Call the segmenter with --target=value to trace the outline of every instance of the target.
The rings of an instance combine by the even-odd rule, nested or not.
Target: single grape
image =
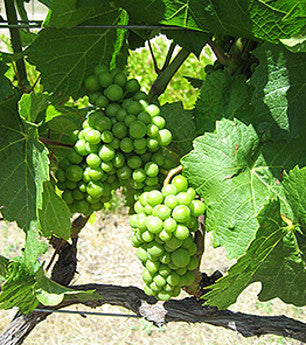
[[[101,135],[101,138],[104,143],[111,143],[113,139],[113,135],[111,131],[103,131]]]
[[[186,192],[181,192],[176,195],[176,197],[177,199],[181,205],[185,205],[187,206],[191,203],[192,199],[192,197]]]
[[[137,116],[142,110],[142,107],[140,103],[136,101],[131,101],[128,105],[126,109],[128,114]]]
[[[141,111],[137,116],[137,119],[147,125],[151,123],[151,119],[150,115],[146,112],[145,111]]]
[[[171,233],[175,231],[177,227],[177,225],[176,221],[172,218],[169,218],[165,219],[163,224],[164,230]]]
[[[98,97],[95,103],[95,105],[96,105],[101,108],[106,108],[108,106],[109,102],[108,98],[101,94],[102,95]]]
[[[153,275],[146,269],[144,269],[142,273],[142,279],[143,279],[145,283],[151,283],[153,280]]]
[[[125,109],[124,108],[120,108],[116,113],[116,119],[120,122],[124,121],[124,120],[127,115],[127,113]]]
[[[81,180],[82,178],[83,170],[80,166],[76,165],[70,165],[66,171],[66,176],[70,181],[77,182]]]
[[[119,101],[123,95],[123,91],[121,87],[119,85],[115,84],[110,84],[104,91],[104,95],[109,99],[112,101]]]
[[[65,182],[66,178],[66,175],[65,170],[59,168],[56,172],[55,175],[55,176],[57,180],[57,181],[61,182]]]
[[[118,110],[121,108],[119,104],[117,103],[111,103],[106,107],[105,111],[106,115],[110,117],[115,117]],[[114,118],[113,120],[115,120]]]
[[[158,191],[154,190],[150,192],[149,192],[147,196],[147,201],[151,206],[155,206],[162,203],[163,199],[162,193]]]
[[[159,128],[154,124],[151,124],[151,123],[147,125],[146,130],[146,134],[149,136],[147,137],[153,138],[158,136],[159,132]]]
[[[157,105],[153,104],[150,104],[145,107],[146,112],[150,114],[151,117],[159,116],[160,114],[160,109]]]
[[[126,137],[127,133],[127,128],[124,123],[120,122],[116,122],[118,123],[114,124],[112,131],[113,135],[118,138],[121,139],[125,137]]]
[[[157,176],[159,172],[159,168],[157,164],[153,162],[149,162],[147,163],[146,163],[145,167],[145,171],[147,175],[147,176],[152,177],[153,177]]]
[[[75,150],[71,150],[67,156],[67,158],[71,164],[79,164],[83,161],[83,157],[76,152]]]
[[[188,186],[188,182],[186,178],[185,177],[181,175],[178,175],[173,178],[171,183],[176,187],[178,192],[183,192],[187,191]]]
[[[135,93],[139,91],[140,90],[140,86],[137,80],[135,79],[131,79],[129,80],[128,80],[125,86],[127,92],[131,93]]]
[[[151,150],[155,150],[159,147],[159,143],[156,139],[152,138],[147,138],[147,147]]]
[[[146,126],[143,122],[139,121],[132,122],[129,128],[129,133],[130,137],[135,139],[139,139],[145,136],[146,132]]]
[[[125,73],[124,73],[120,71],[120,72],[117,73],[114,77],[113,82],[118,85],[122,87],[124,87],[127,81],[127,77],[126,77]]]
[[[133,151],[133,142],[130,138],[126,137],[122,139],[120,143],[120,148],[123,152],[128,153]]]
[[[62,197],[64,201],[68,204],[72,204],[74,201],[74,199],[71,191],[70,190],[66,190],[62,193]]]
[[[103,144],[105,145],[102,145],[101,149],[100,149],[98,154],[101,159],[106,162],[112,160],[114,158],[115,154],[115,150],[109,145],[107,144]]]
[[[103,183],[102,183],[99,181],[91,181],[87,184],[86,191],[87,193],[94,198],[99,198],[103,195],[104,189]]]
[[[101,96],[102,96],[102,93],[98,91],[96,92],[92,92],[94,93],[89,94],[89,102],[92,104],[96,104],[97,99]]]
[[[76,202],[76,210],[80,213],[87,214],[89,212],[90,208],[89,204],[88,202],[84,200],[81,200]]]
[[[158,129],[162,129],[164,128],[166,123],[165,119],[161,116],[156,116],[152,118],[152,123],[157,126]]]
[[[124,124],[128,127],[130,127],[131,124],[136,121],[137,117],[136,119],[136,116],[132,115],[127,115],[124,120]]]
[[[158,274],[154,276],[153,280],[156,284],[157,286],[162,287],[166,285],[166,281],[165,277],[161,276],[163,275]]]
[[[102,179],[105,174],[104,173],[102,169],[98,167],[94,168],[90,168],[88,174],[90,179],[94,181],[97,181]]]
[[[80,139],[75,143],[74,148],[77,153],[82,156],[86,156],[86,155],[91,152],[88,152],[86,149],[86,142],[84,139]]]
[[[147,142],[145,138],[139,138],[141,139],[136,139],[133,141],[133,145],[136,151],[136,149],[138,150],[142,150],[146,148],[147,144]]]
[[[107,162],[102,162],[101,164],[101,168],[104,172],[109,173],[113,170],[114,166],[113,168],[113,165],[111,161],[105,161]]]
[[[187,239],[190,233],[188,228],[185,226],[179,224],[173,233],[174,236],[178,239],[183,240]]]
[[[167,129],[160,129],[157,137],[158,139],[158,143],[162,146],[166,146],[170,144],[172,140],[172,136],[171,132]]]
[[[162,229],[163,228],[163,224],[162,220],[157,217],[153,216],[148,216],[145,222],[147,229],[152,233],[159,233]]]
[[[192,200],[189,206],[190,210],[191,210],[191,214],[196,217],[198,217],[205,213],[204,212],[205,208],[204,203],[199,200]]]
[[[86,158],[86,163],[91,167],[95,168],[99,167],[101,163],[101,159],[100,158],[97,154],[93,153],[89,154]]]
[[[141,261],[147,260],[145,266],[148,271],[152,274],[154,274],[159,271],[160,263],[161,262],[157,261],[148,260],[148,256],[147,251],[145,251],[146,255],[146,259],[145,259]]]
[[[193,271],[191,270],[195,270],[198,266],[198,259],[197,261],[196,257],[192,256],[189,263],[187,267],[187,269]]]
[[[182,248],[177,248],[171,255],[171,259],[173,263],[179,267],[185,267],[189,264],[190,260],[190,255],[188,251],[186,249]]]
[[[179,205],[174,208],[172,212],[172,217],[178,222],[183,222],[181,223],[187,222],[190,218],[190,209],[185,205]]]
[[[112,84],[113,80],[113,78],[111,74],[109,72],[105,71],[106,72],[99,73],[97,77],[98,78],[98,82],[103,88],[107,88],[108,86]]]
[[[121,168],[125,163],[125,159],[123,154],[119,152],[117,152],[114,157],[112,161],[114,167],[117,168]]]
[[[122,167],[117,170],[117,175],[120,179],[125,180],[126,180],[130,179],[131,175],[131,169],[126,165]]]
[[[146,261],[148,259],[148,255],[146,250],[141,247],[138,247],[136,251],[136,254],[139,260],[144,261]],[[148,271],[154,274],[156,272],[152,272],[151,270]],[[158,268],[156,271],[157,273]]]
[[[169,241],[172,237],[172,235],[169,231],[168,233],[164,228],[158,235],[160,239],[164,242],[165,242]]]
[[[128,157],[127,164],[130,168],[134,170],[141,167],[142,163],[142,161],[140,157],[136,156],[133,156],[129,158]]]
[[[153,215],[158,217],[162,220],[164,220],[170,217],[171,210],[165,205],[156,205],[153,210]]]
[[[94,75],[90,75],[85,81],[85,87],[88,91],[93,92],[99,90],[100,87],[99,84],[97,77]]]

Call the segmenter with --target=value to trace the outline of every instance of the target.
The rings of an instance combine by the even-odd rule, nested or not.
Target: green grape
[[[145,285],[144,290],[144,291],[146,294],[146,295],[150,296],[154,296],[155,293],[154,292],[149,286]]]
[[[106,108],[108,106],[109,102],[108,98],[101,94],[102,95],[98,97],[95,103],[95,105],[101,108]]]
[[[145,111],[141,111],[137,116],[137,119],[147,125],[151,123],[151,119],[150,115],[146,112]]]
[[[164,197],[166,197],[170,195],[176,195],[177,193],[177,188],[172,184],[168,184],[164,186],[161,191]]]
[[[145,138],[139,138],[141,139],[136,139],[133,141],[133,145],[135,149],[140,150],[142,150],[146,148],[147,144],[147,142]]]
[[[117,138],[113,138],[113,139],[109,144],[110,146],[116,150],[120,147],[120,140]]]
[[[149,113],[151,117],[159,116],[160,114],[160,109],[157,105],[153,104],[150,104],[146,106],[145,109],[147,112],[148,113]]]
[[[105,174],[104,173],[102,169],[98,167],[94,168],[90,168],[88,172],[88,177],[89,175],[90,180],[97,181],[101,180]]]
[[[157,176],[159,172],[159,168],[157,164],[153,162],[149,162],[147,163],[146,163],[145,167],[145,171],[147,175],[147,176],[152,177],[153,177]]]
[[[179,267],[185,267],[189,264],[190,260],[190,255],[188,251],[186,249],[182,248],[177,248],[171,255],[171,259],[173,263]]]
[[[110,161],[114,158],[115,154],[115,150],[109,145],[107,144],[103,144],[105,145],[102,145],[101,149],[100,149],[98,154],[101,159],[105,162]]]
[[[101,135],[101,138],[104,143],[111,143],[113,139],[113,135],[111,131],[103,131]]]
[[[126,109],[128,114],[137,116],[142,110],[142,107],[139,102],[135,101],[131,101],[128,105]]]
[[[79,164],[83,161],[83,157],[76,152],[75,150],[71,150],[67,156],[67,158],[71,164]]]
[[[151,242],[154,238],[154,234],[151,232],[147,230],[145,231],[141,234],[141,236],[142,240],[146,242]]]
[[[176,197],[177,199],[181,205],[185,205],[187,206],[191,203],[192,199],[192,197],[186,192],[181,192],[176,195]]]
[[[170,215],[171,210],[165,205],[156,205],[153,210],[153,215],[157,216],[158,217],[162,220],[164,220],[171,216]]]
[[[137,228],[138,224],[138,216],[137,214],[133,214],[129,216],[129,225],[134,228]]]
[[[85,81],[85,87],[88,91],[93,92],[99,90],[100,87],[99,84],[97,77],[94,75],[90,75]]]
[[[192,256],[189,263],[187,267],[187,269],[191,271],[196,269],[198,266],[198,259],[197,261],[196,257]]]
[[[90,175],[89,174],[91,169],[90,167],[86,167],[83,171],[82,178],[85,183],[88,183],[91,179]]]
[[[67,158],[63,158],[59,163],[59,167],[63,169],[64,170],[66,170],[71,164]]]
[[[126,77],[125,73],[124,73],[120,71],[116,74],[115,75],[113,81],[116,84],[122,87],[124,87],[127,81],[127,77]]]
[[[190,209],[185,205],[179,205],[174,208],[172,212],[172,217],[178,222],[183,222],[181,223],[187,222],[190,218]]]
[[[106,162],[102,162],[101,164],[101,168],[104,172],[109,173],[113,170],[113,166],[112,162],[108,161]]]
[[[152,233],[158,233],[162,230],[163,226],[163,224],[162,220],[155,216],[148,216],[145,222],[147,229]]]
[[[66,190],[66,186],[65,182],[57,182],[57,186],[59,189],[63,191],[64,190]]]
[[[90,204],[94,204],[98,202],[99,200],[99,198],[94,198],[90,195],[86,194],[86,201]]]
[[[187,191],[188,186],[188,182],[186,178],[185,177],[181,175],[178,175],[173,178],[171,183],[176,187],[178,192],[183,192]]]
[[[168,276],[166,280],[168,284],[169,284],[173,286],[175,286],[179,284],[180,280],[180,275],[175,272],[176,271],[171,271],[171,272]]]
[[[160,239],[164,242],[165,242],[169,241],[172,237],[172,235],[169,231],[168,233],[164,228],[159,234],[160,235],[158,235]]]
[[[139,121],[135,121],[130,125],[129,130],[129,134],[131,138],[135,139],[139,139],[145,136],[146,132],[146,126],[143,122]]]
[[[159,143],[156,139],[152,138],[147,138],[147,147],[151,150],[155,150],[159,147]]]
[[[184,286],[191,286],[189,285],[193,284],[194,280],[195,280],[195,276],[194,276],[193,272],[189,271],[188,270],[184,276]]]
[[[133,101],[131,98],[127,98],[129,99],[125,99],[122,103],[122,107],[125,109],[127,109],[128,105]]]
[[[80,166],[76,165],[70,165],[66,171],[66,176],[70,181],[77,182],[81,180],[82,178],[83,170]]]
[[[187,248],[187,250],[190,256],[192,256],[196,253],[197,249],[197,247],[195,243],[191,243],[193,244],[191,246]]]
[[[82,156],[86,156],[86,155],[91,152],[88,152],[86,149],[86,142],[84,139],[80,139],[75,143],[74,148],[77,153]]]
[[[75,203],[76,204],[76,208],[79,213],[87,214],[89,212],[90,208],[89,204],[88,202],[84,200],[80,200]]]
[[[171,256],[170,253],[166,252],[165,252],[159,257],[159,261],[164,264],[168,264],[171,260]]]
[[[116,122],[118,123],[114,124],[112,131],[113,135],[118,138],[121,139],[125,137],[126,137],[127,133],[127,128],[124,123],[120,122]]]
[[[136,93],[140,90],[140,86],[137,80],[135,79],[132,79],[128,80],[125,86],[127,92],[132,93]]]
[[[112,161],[113,166],[116,168],[121,168],[125,163],[125,159],[123,154],[119,152],[117,153],[116,153]]]
[[[60,182],[65,182],[66,180],[66,174],[64,170],[59,168],[56,172],[55,175],[56,179]]]
[[[112,128],[112,124],[110,119],[102,114],[103,115],[96,115],[96,113],[94,113],[90,115],[89,119],[89,123],[91,123],[91,126],[96,129],[100,132],[102,132],[106,130],[110,130]]]
[[[106,115],[110,117],[115,117],[118,110],[121,108],[119,104],[117,103],[111,103],[106,107],[105,111]]]
[[[163,225],[164,229],[166,232],[170,232],[171,233],[175,231],[177,227],[177,225],[176,221],[172,218],[167,218],[166,220],[165,218]]]
[[[159,271],[160,263],[161,262],[157,261],[148,260],[148,256],[147,251],[145,251],[146,255],[146,259],[145,260],[141,260],[143,261],[147,260],[145,266],[148,271],[153,275],[157,272]]]
[[[170,209],[174,209],[175,207],[179,205],[179,202],[175,195],[169,195],[165,198],[164,202],[166,206],[167,205]]]
[[[192,200],[196,198],[196,194],[195,190],[191,187],[189,187],[186,192],[189,196],[190,194],[190,196]]]
[[[179,224],[173,233],[174,236],[178,239],[183,240],[187,239],[190,233],[189,234],[189,230],[186,226],[182,225]]]
[[[158,143],[162,146],[166,146],[170,144],[172,140],[172,136],[171,132],[167,129],[160,129],[157,137],[158,139]]]
[[[92,104],[96,104],[97,99],[101,96],[102,96],[102,93],[98,91],[90,94],[89,95],[89,102]]]
[[[136,101],[143,100],[147,99],[147,97],[146,93],[142,92],[143,91],[138,91],[133,97],[134,100]]]
[[[161,264],[159,267],[159,271],[158,269],[160,275],[162,275],[162,276],[167,278],[170,273],[171,273],[171,269],[166,265],[165,264]]]
[[[135,169],[140,168],[142,164],[142,161],[140,157],[137,156],[133,156],[129,158],[128,157],[127,164],[130,168],[134,170]]]
[[[161,287],[160,287],[153,281],[150,285],[151,290],[155,292],[155,293],[159,293],[161,289]]]
[[[148,284],[152,282],[153,280],[153,275],[146,269],[144,269],[142,273],[142,278],[144,281],[144,282]]]
[[[99,75],[101,73],[108,72],[108,67],[104,64],[100,64],[102,65],[97,65],[94,69],[94,73],[95,75]]]
[[[87,184],[86,191],[87,193],[94,198],[99,198],[103,195],[104,191],[104,188],[103,183],[102,183],[99,181],[91,181]]]
[[[72,195],[75,200],[80,200],[84,199],[84,195],[85,197],[84,193],[83,193],[78,189],[76,189],[72,191]]]
[[[191,213],[193,216],[198,217],[205,213],[204,212],[205,208],[204,203],[199,200],[192,200],[189,206]]]
[[[116,113],[116,119],[120,122],[124,121],[125,117],[126,119],[127,114],[126,110],[124,108],[120,108]]]
[[[153,125],[156,125],[158,129],[162,129],[164,128],[166,123],[165,119],[161,116],[156,116],[152,118],[152,121]]]
[[[148,260],[148,255],[146,250],[141,247],[138,247],[136,251],[136,254],[139,260],[144,261]],[[149,271],[149,272],[154,273],[155,273],[150,270]]]
[[[154,190],[150,192],[149,192],[147,196],[147,201],[151,206],[155,206],[162,203],[163,199],[162,193],[158,191]]]
[[[115,84],[110,84],[104,91],[104,95],[109,99],[112,101],[119,101],[123,95],[123,91],[121,87],[119,85]]]
[[[93,211],[97,211],[102,209],[104,205],[103,204],[102,202],[95,202],[97,203],[90,204],[90,209]]]
[[[147,133],[148,137],[153,138],[158,136],[159,132],[159,128],[154,124],[148,124],[146,128],[146,135]]]
[[[158,166],[162,166],[164,163],[165,159],[162,153],[163,152],[157,152],[152,155],[152,162],[155,162]],[[173,194],[175,194],[174,192]]]
[[[72,192],[70,190],[66,190],[62,193],[62,197],[64,201],[68,204],[72,204],[74,202],[74,198]]]
[[[169,249],[175,250],[181,246],[183,242],[183,241],[176,238],[177,237],[172,237],[166,244]]]
[[[107,88],[108,86],[112,84],[113,80],[113,78],[111,74],[109,72],[105,71],[106,72],[99,73],[97,77],[98,78],[98,82],[103,88]]]
[[[125,180],[126,180],[130,179],[131,175],[131,169],[126,165],[122,167],[117,170],[117,175],[120,179]]]
[[[86,162],[88,165],[89,166],[93,168],[97,168],[101,164],[101,160],[99,156],[97,154],[93,153],[89,154],[86,158]]]
[[[155,177],[147,177],[145,181],[145,184],[148,186],[152,187],[156,187],[158,184],[159,180],[157,176]]]
[[[128,127],[134,122],[136,121],[136,116],[132,115],[127,115],[124,120],[124,124]]]
[[[190,247],[191,247],[194,242],[194,241],[192,236],[188,236],[183,242],[182,247],[186,249]]]
[[[161,276],[163,275],[158,274],[154,276],[153,281],[158,287],[162,287],[166,285],[166,281],[165,277]]]

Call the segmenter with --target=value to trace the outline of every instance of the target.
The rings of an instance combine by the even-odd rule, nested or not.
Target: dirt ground
[[[164,345],[215,345],[250,344],[254,345],[279,344],[285,344],[300,345],[300,342],[273,336],[265,336],[258,338],[244,338],[236,332],[204,324],[171,323],[160,328],[155,328],[151,323],[141,319],[112,317],[90,316],[85,318],[78,315],[58,314],[52,314],[47,320],[38,325],[23,344],[27,345],[55,344],[60,345],[106,344],[111,345],[151,345],[155,344]],[[79,242],[78,263],[78,273],[73,282],[79,284],[92,282],[118,284],[125,286],[132,285],[142,288],[141,273],[142,267],[135,254],[135,250],[131,246],[129,241],[132,231],[128,225],[128,218],[127,211],[123,208],[115,213],[97,214],[95,224],[88,224],[82,231]],[[305,322],[306,318],[306,309],[286,305],[277,299],[264,303],[258,302],[256,296],[260,289],[260,283],[250,285],[239,298],[236,304],[231,307],[232,310],[263,315],[279,315],[283,314]],[[22,232],[13,225],[2,222],[0,226],[0,253],[11,257],[19,254],[22,243]],[[225,273],[231,263],[226,259],[222,248],[212,249],[212,236],[208,234],[206,241],[206,253],[202,262],[202,270],[210,274],[218,269]],[[0,333],[4,330],[16,311],[0,311]],[[105,305],[95,311],[127,313],[126,309]],[[91,310],[80,305],[76,307],[70,307],[71,310]],[[183,292],[180,297],[184,296]]]

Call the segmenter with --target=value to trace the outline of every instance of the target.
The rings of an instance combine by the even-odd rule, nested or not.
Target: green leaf
[[[19,102],[19,113],[22,119],[26,122],[32,125],[38,125],[42,122],[44,118],[44,114],[40,114],[45,111],[48,105],[48,101],[49,95],[44,93],[40,94],[34,94],[33,92],[29,94],[24,94],[21,98]]]
[[[291,212],[278,179],[273,174],[271,170],[274,165],[278,168],[286,166],[287,162],[284,150],[292,147],[284,143],[282,148],[275,152],[276,147],[268,142],[264,144],[252,126],[247,126],[238,120],[232,121],[223,119],[216,124],[216,133],[206,133],[194,141],[194,150],[182,159],[183,169],[191,185],[196,189],[198,194],[203,198],[207,208],[206,227],[208,231],[214,231],[214,246],[224,245],[229,258],[238,257],[243,254],[250,243],[254,238],[258,223],[256,218],[257,214],[266,202],[267,198],[273,196],[278,196],[282,202],[282,212]],[[265,156],[268,152],[272,156],[269,161]]]
[[[45,276],[44,272],[42,266],[36,274],[35,277],[37,281],[37,285],[35,291],[35,295],[38,300],[43,304],[47,306],[53,306],[57,305],[62,302],[66,298],[76,298],[90,300],[94,300],[101,299],[101,296],[94,291],[96,290],[90,290],[86,291],[80,290],[74,290],[61,285],[51,280]]]
[[[236,301],[241,292],[251,283],[259,281],[262,283],[262,289],[258,296],[261,301],[266,301],[278,297],[286,303],[292,303],[298,306],[303,306],[306,302],[306,297],[305,284],[306,280],[305,259],[305,253],[303,254],[297,244],[296,239],[297,232],[294,226],[286,226],[280,215],[280,205],[279,200],[274,199],[264,206],[257,217],[259,225],[255,240],[252,242],[245,255],[238,259],[237,263],[230,268],[226,276],[210,287],[211,291],[204,295],[207,304],[218,307],[220,309],[225,309]],[[305,250],[305,236],[303,245]]]
[[[184,76],[184,78],[188,80],[194,88],[196,88],[201,89],[203,85],[204,81],[203,79],[200,79],[187,76]]]
[[[43,190],[43,200],[41,209],[38,210],[40,224],[42,233],[45,237],[50,237],[52,234],[60,238],[67,240],[70,238],[70,234],[71,226],[70,217],[71,213],[67,205],[62,198],[57,195],[54,188],[51,183],[48,181],[44,183]]]
[[[22,122],[17,110],[16,98],[11,100],[0,104],[0,159],[1,163],[0,168],[0,204],[3,205],[1,212],[4,218],[10,221],[16,221],[21,228],[28,230],[31,228],[31,222],[37,220],[37,209],[41,207],[42,203],[42,198],[43,182],[49,179],[49,175],[47,149],[38,140],[38,134],[36,129]]]
[[[21,262],[11,261],[8,265],[8,276],[5,282],[1,285],[0,302],[0,309],[10,309],[14,307],[18,307],[20,312],[27,314],[32,312],[36,308],[39,303],[34,294],[34,290],[36,285],[34,274]]]
[[[255,56],[259,59],[259,65],[256,69],[250,81],[251,85],[255,88],[251,102],[255,112],[253,121],[257,123],[268,122],[272,124],[276,133],[282,137],[299,137],[303,138],[306,130],[306,119],[303,112],[306,107],[306,86],[305,82],[306,76],[306,53],[300,53],[294,54],[280,46],[275,46],[266,43],[257,48],[254,52]]]
[[[303,230],[306,236],[306,188],[305,190],[306,182],[306,167],[300,169],[297,165],[289,174],[284,177],[283,186],[284,184],[285,193],[288,200],[289,201],[293,211],[294,217],[293,221],[298,223]]]
[[[173,103],[168,103],[164,105],[161,109],[161,115],[165,118],[166,122],[166,127],[172,132],[173,138],[172,142],[169,146],[170,150],[178,154],[180,157],[192,150],[192,143],[196,136],[195,124],[193,117],[193,111],[187,110],[184,109],[181,102],[177,102]]]
[[[254,120],[253,111],[254,113],[254,108],[251,103],[250,100],[252,96],[253,89],[247,85],[245,77],[242,75],[231,76],[225,71],[218,70],[207,75],[202,87],[200,95],[196,103],[194,114],[197,129],[198,133],[202,133],[206,131],[213,131],[215,128],[215,122],[224,118],[233,119],[234,117],[248,123]]]
[[[287,49],[294,53],[304,52],[305,54],[306,50],[306,25],[299,33],[295,35],[288,39],[280,39],[281,43],[285,45]]]
[[[22,259],[21,259],[24,265],[34,274],[39,266],[39,262],[38,261],[40,254],[44,254],[46,252],[47,248],[47,247],[46,243],[40,240],[39,230],[38,223],[37,221],[32,221],[31,224],[31,228],[27,231],[26,236],[26,240]]]
[[[5,278],[7,274],[7,268],[9,261],[8,259],[1,255],[0,256],[0,277]]]
[[[13,93],[9,80],[5,77],[5,74],[8,69],[7,65],[2,61],[0,60],[0,101],[1,101],[7,98],[7,96],[8,96]],[[1,58],[2,53],[1,55],[0,53],[0,58]]]
[[[29,62],[37,67],[42,74],[42,83],[46,91],[53,94],[53,98],[58,101],[62,101],[71,96],[76,99],[85,93],[83,86],[83,82],[89,74],[93,72],[95,66],[102,63],[108,64],[111,60],[113,51],[113,43],[116,38],[116,31],[109,29],[79,29],[64,29],[42,30],[33,44],[27,50]],[[110,13],[108,19],[104,24],[116,24],[118,17]]]

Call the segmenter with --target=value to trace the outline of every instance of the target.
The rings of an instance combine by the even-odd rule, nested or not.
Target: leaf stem
[[[191,53],[184,48],[182,48],[175,57],[172,62],[168,65],[166,69],[162,71],[153,84],[149,93],[149,101],[151,101],[159,97],[166,89],[171,79],[187,58],[189,55]]]
[[[164,181],[164,185],[165,187],[169,183],[173,176],[177,174],[178,172],[182,171],[183,168],[182,165],[179,165],[179,166],[169,171]]]
[[[60,142],[51,140],[46,138],[40,137],[39,136],[39,140],[43,143],[46,144],[59,146],[63,147],[67,147],[71,148],[75,145]]]
[[[11,38],[11,42],[14,54],[21,53],[22,51],[22,46],[20,34],[19,29],[16,27],[10,27],[9,29]],[[4,0],[6,13],[7,18],[9,25],[17,25],[17,15],[14,3],[14,0]],[[27,84],[27,75],[26,70],[25,63],[23,58],[20,58],[20,59],[16,61],[17,73],[18,71],[19,81],[20,87],[22,87],[22,82],[26,81]]]
[[[222,50],[217,44],[217,43],[209,39],[208,44],[213,51],[217,58],[220,63],[224,65],[227,65],[228,61],[228,59],[225,54],[224,54]]]
[[[158,66],[157,63],[156,58],[155,58],[151,43],[150,38],[149,40],[149,36],[147,39],[147,40],[150,52],[153,62],[155,73],[159,75],[161,71]],[[148,36],[150,35],[146,35]]]
[[[165,60],[164,64],[162,68],[162,71],[166,69],[168,66],[172,57],[174,50],[176,46],[176,43],[173,41],[172,40],[168,50]]]

